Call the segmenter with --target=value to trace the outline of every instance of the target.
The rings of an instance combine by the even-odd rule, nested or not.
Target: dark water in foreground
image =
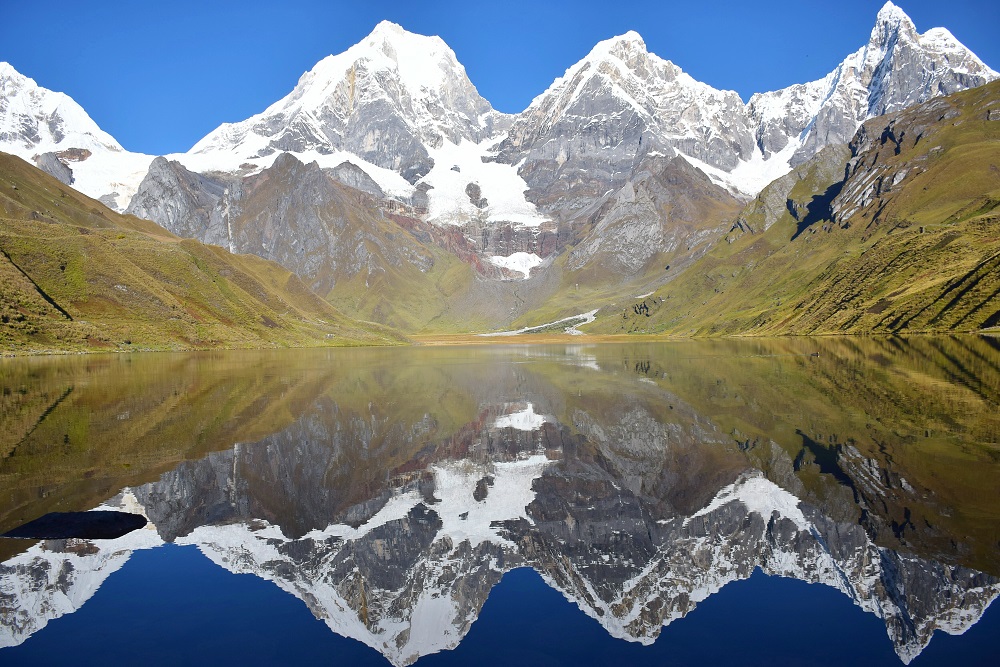
[[[0,364],[0,533],[50,511],[121,509],[143,513],[151,523],[117,540],[0,541],[0,664],[210,663],[437,664],[992,664],[1000,645],[1000,611],[988,608],[1000,590],[1000,344],[991,340],[919,338],[693,342],[657,344],[370,349],[6,360]]]

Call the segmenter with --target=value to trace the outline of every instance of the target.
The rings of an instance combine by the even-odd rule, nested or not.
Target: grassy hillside
[[[7,353],[100,350],[176,349],[367,344],[399,342],[400,337],[379,325],[354,323],[314,294],[293,274],[274,263],[249,255],[233,255],[221,248],[179,238],[148,221],[114,213],[16,157],[0,153],[0,351]]]
[[[675,280],[644,300],[644,309],[634,300],[622,299],[593,328],[599,331],[667,333],[677,335],[748,335],[976,331],[1000,326],[1000,124],[988,118],[1000,108],[1000,84],[994,83],[866,122],[847,151],[828,150],[770,186],[751,203],[726,237]]]

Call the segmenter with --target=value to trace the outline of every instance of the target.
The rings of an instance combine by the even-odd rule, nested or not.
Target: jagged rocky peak
[[[918,35],[915,25],[908,15],[900,8],[891,2],[886,2],[877,14],[876,23],[871,35],[871,42],[884,45],[901,33],[906,34],[915,39]]]
[[[584,70],[588,67],[599,67],[603,65],[609,65],[615,67],[625,66],[624,70],[639,73],[648,70],[650,54],[642,37],[636,31],[628,31],[627,33],[599,42],[585,58],[567,72]]]
[[[850,55],[823,79],[771,92],[754,94],[746,106],[759,148],[765,158],[787,161],[790,166],[800,165],[826,145],[848,142],[861,123],[870,118],[899,110],[935,97],[982,85],[997,78],[997,74],[943,28],[934,28],[920,35],[913,22],[902,9],[888,1],[879,12],[868,43]]]
[[[493,108],[475,90],[453,50],[439,37],[414,34],[391,22],[381,21],[369,36],[343,54],[325,58],[311,71],[303,76],[296,90],[302,89],[305,96],[314,96],[309,106],[321,106],[333,89],[347,83],[348,103],[355,106],[366,101],[365,96],[376,98],[383,94],[404,105],[404,109],[412,113],[410,120],[433,125],[446,137],[456,143],[462,138],[477,138]]]
[[[639,33],[630,32],[598,43],[587,56],[572,66],[559,78],[520,115],[511,132],[530,140],[532,125],[577,129],[559,125],[562,120],[583,116],[579,121],[597,121],[605,125],[630,125],[629,113],[635,113],[653,134],[646,139],[656,140],[667,136],[685,134],[687,129],[693,132],[698,122],[715,122],[714,114],[740,113],[743,103],[734,91],[719,91],[690,77],[677,65],[648,51]],[[602,119],[602,112],[612,115]]]
[[[217,156],[212,168],[232,170],[242,161],[264,158],[280,151],[328,155],[345,150],[376,166],[396,172],[412,184],[429,171],[433,163],[428,151],[445,143],[479,142],[505,125],[505,116],[495,111],[478,93],[454,53],[440,38],[413,34],[392,23],[383,20],[367,37],[341,54],[327,56],[301,77],[291,93],[254,117],[235,124],[224,124],[196,144],[189,153]]]
[[[962,44],[945,28],[933,28],[922,34],[918,33],[913,21],[898,7],[888,1],[879,13],[865,52],[863,75],[872,74],[872,83],[867,116],[872,117],[899,110],[935,97],[978,86],[996,79],[998,75]]]
[[[727,173],[753,154],[754,142],[741,99],[734,91],[721,91],[693,79],[678,66],[650,52],[639,34],[633,31],[598,43],[585,58],[572,66],[518,117],[498,149],[498,160],[521,165],[519,172],[529,186],[529,199],[555,217],[570,218],[612,188],[620,187],[644,155],[683,155]]]

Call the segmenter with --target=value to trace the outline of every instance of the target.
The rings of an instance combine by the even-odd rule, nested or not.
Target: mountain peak
[[[889,1],[887,1],[880,10],[877,15],[877,23],[896,23],[907,22],[912,24],[912,21],[906,13],[901,8]]]
[[[79,105],[66,94],[49,90],[38,85],[35,81],[16,70],[10,63],[0,61],[0,149],[26,158],[38,153],[71,147],[98,150],[123,151],[121,145],[109,135],[101,130]]]
[[[617,44],[630,45],[646,50],[645,42],[639,33],[633,30],[630,30],[623,34],[612,38],[609,41]]]
[[[399,25],[388,20],[384,20],[377,24],[370,34],[357,45],[347,51],[350,53],[363,45],[368,46],[373,46],[394,59],[398,59],[398,55],[404,58],[420,54],[410,52],[426,52],[439,58],[449,55],[454,59],[454,53],[439,36],[427,36],[411,32]],[[395,53],[391,53],[385,48],[388,44]]]
[[[875,25],[871,33],[870,42],[874,44],[885,45],[892,40],[903,34],[916,38],[918,34],[915,25],[908,15],[900,8],[891,2],[886,2],[877,15]]]
[[[627,61],[631,56],[648,53],[645,42],[637,32],[631,30],[621,35],[598,42],[583,61],[593,61],[606,60],[609,56]]]
[[[381,35],[400,35],[407,32],[402,26],[391,21],[387,20],[381,20],[373,30],[370,36]]]

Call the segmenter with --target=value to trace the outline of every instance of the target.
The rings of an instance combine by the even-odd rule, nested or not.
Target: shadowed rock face
[[[583,213],[593,222],[593,228],[569,254],[567,265],[570,270],[603,269],[617,275],[630,278],[649,268],[652,261],[677,266],[688,263],[706,249],[711,241],[727,228],[732,217],[740,207],[740,202],[681,157],[670,158],[646,158],[635,169],[628,183],[619,190],[604,197],[592,208]]]
[[[154,221],[179,236],[199,239],[205,242],[232,248],[230,236],[224,214],[225,204],[223,200],[229,196],[228,181],[201,175],[190,171],[177,162],[158,157],[154,159],[141,185],[125,212],[132,215]]]
[[[375,182],[346,163],[329,174],[314,164],[304,164],[288,153],[278,156],[273,165],[259,174],[242,178],[223,176],[207,177],[190,171],[178,163],[156,158],[127,213],[154,220],[179,236],[194,237],[228,248],[232,252],[253,254],[276,261],[300,276],[317,294],[326,295],[339,280],[349,280],[360,274],[369,276],[404,263],[424,272],[434,263],[430,253],[418,239],[385,220],[385,213],[374,206],[381,192]]]
[[[53,176],[61,182],[67,185],[71,185],[75,182],[71,167],[64,162],[53,152],[48,152],[37,156],[34,161],[39,168]]]
[[[909,354],[930,378],[948,370],[957,347],[934,356],[933,346],[867,347],[863,364],[845,341],[822,342],[819,358],[796,352],[799,341],[742,343],[724,342],[675,348],[639,345],[492,351],[475,363],[462,353],[433,349],[417,376],[392,352],[362,354],[356,365],[328,360],[330,377],[318,396],[287,407],[298,415],[272,434],[185,462],[148,483],[132,485],[105,505],[144,513],[151,526],[109,543],[72,542],[36,546],[0,566],[3,644],[18,644],[53,618],[77,608],[134,551],[167,542],[195,545],[212,561],[232,572],[256,574],[300,599],[335,632],[359,640],[400,666],[460,643],[504,572],[529,566],[616,637],[646,643],[728,583],[762,572],[830,586],[885,622],[889,638],[904,663],[921,653],[935,629],[958,634],[976,622],[1000,590],[994,554],[991,574],[971,567],[965,542],[990,538],[952,534],[956,547],[935,552],[935,545],[948,542],[947,525],[924,520],[945,495],[926,485],[908,431],[940,418],[923,416],[921,401],[885,401],[873,410],[873,396],[905,392]],[[996,368],[969,363],[978,378],[951,397],[963,411],[943,414],[970,449],[991,426],[965,410],[974,393],[995,406]],[[437,407],[441,390],[459,395],[447,414]],[[913,525],[891,527],[899,507],[905,507]],[[827,383],[841,388],[838,401],[828,400]],[[893,425],[885,431],[863,405]],[[790,423],[806,427],[786,441]],[[729,409],[739,415],[739,429],[728,423]],[[769,435],[746,435],[765,422]],[[935,474],[946,475],[946,463],[939,457]]]

